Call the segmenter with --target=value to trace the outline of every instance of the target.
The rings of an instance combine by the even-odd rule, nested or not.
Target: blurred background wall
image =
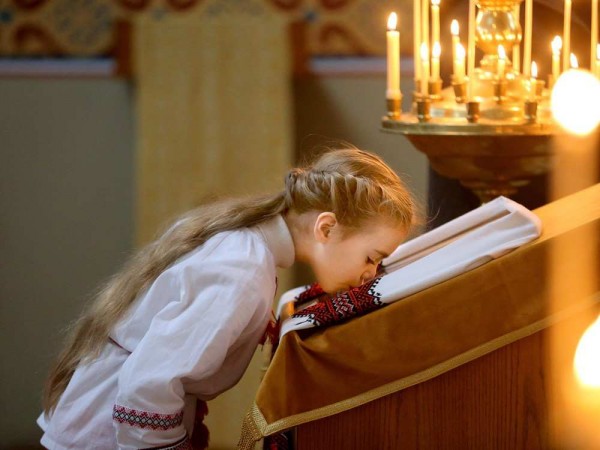
[[[0,245],[2,257],[0,276],[0,354],[2,358],[0,392],[0,448],[36,443],[40,435],[35,420],[40,410],[40,392],[47,369],[61,341],[61,332],[77,315],[97,285],[118,269],[134,247],[134,116],[131,87],[126,80],[1,79],[0,84],[0,145],[3,162],[0,166]],[[298,80],[294,85],[295,141],[299,151],[342,140],[379,153],[404,177],[422,201],[426,187],[426,167],[424,159],[403,139],[378,131],[378,118],[382,112],[383,74],[370,76],[314,77]],[[252,399],[252,389],[257,385],[260,363],[257,359],[250,370],[244,393],[239,388],[220,401],[225,417],[210,414],[211,430],[227,422],[222,438],[213,430],[214,447],[235,444],[239,431],[234,425]]]

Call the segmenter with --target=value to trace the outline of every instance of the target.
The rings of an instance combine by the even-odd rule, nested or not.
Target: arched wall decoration
[[[21,9],[26,10],[33,10],[43,5],[43,4],[48,2],[48,0],[13,0],[15,6]]]
[[[364,56],[368,55],[369,51],[367,49],[360,41],[352,29],[347,28],[342,25],[333,23],[327,23],[321,27],[318,37],[319,46],[323,49],[324,53],[329,54],[336,54],[340,52],[339,48],[334,46],[333,41],[344,43],[343,48],[349,49],[351,54],[355,55]]]
[[[303,2],[302,0],[267,0],[277,8],[284,11],[289,11],[294,10],[300,6],[302,6]]]
[[[202,0],[167,0],[167,2],[172,9],[179,11],[184,11],[189,9],[192,8],[198,4],[202,2]]]
[[[171,14],[204,16],[227,14],[271,14],[279,15],[291,23],[303,22],[305,29],[303,45],[308,56],[385,56],[385,31],[387,16],[392,10],[397,11],[401,18],[401,51],[404,56],[412,56],[412,0],[185,0],[91,0],[92,8],[83,8],[78,0],[74,0],[70,3],[64,0],[13,0],[0,3],[0,53],[0,57],[47,56],[106,56],[114,54],[115,45],[113,38],[120,23],[133,22],[141,15],[150,15],[159,19]],[[449,34],[449,20],[454,17],[465,24],[468,3],[463,0],[442,0],[442,48],[448,48]],[[573,2],[573,29],[588,29],[590,0]],[[544,17],[549,9],[558,14],[562,11],[563,0],[534,0],[534,15]],[[91,23],[68,35],[64,24],[83,22],[82,13]],[[535,40],[551,32],[549,27],[534,30],[534,53],[537,49]],[[75,39],[77,32],[88,37],[86,42]],[[41,44],[34,46],[23,45],[24,40],[32,43],[32,39]],[[56,20],[56,11],[62,7],[60,20]],[[106,24],[99,14],[109,17],[110,23]],[[93,36],[89,36],[94,27],[98,30]],[[447,64],[447,58],[443,58],[442,65]],[[22,24],[28,24],[23,31]],[[572,39],[576,41],[576,31]],[[74,7],[63,8],[68,4]]]
[[[321,0],[320,2],[321,4],[324,8],[332,10],[339,9],[346,7],[351,3],[351,0]]]
[[[14,48],[21,54],[32,54],[32,48],[39,49],[33,53],[42,53],[45,55],[54,56],[58,56],[65,53],[65,49],[61,47],[49,32],[35,24],[23,23],[16,28],[12,35]]]
[[[399,0],[391,4],[383,0],[253,0],[249,9],[248,0],[229,0],[225,8],[221,0],[93,0],[94,11],[81,8],[62,8],[65,2],[42,0],[13,0],[11,6],[0,5],[3,29],[0,35],[0,57],[47,56],[106,56],[114,54],[120,44],[113,39],[119,23],[132,22],[140,15],[149,15],[160,18],[170,14],[214,15],[216,10],[220,14],[249,14],[250,9],[255,13],[281,15],[291,23],[304,22],[306,30],[304,45],[308,55],[383,55],[385,51],[385,24],[376,27],[377,19],[364,22],[364,11],[372,11],[377,14],[383,9],[400,8],[404,2],[407,9],[412,7],[412,0]],[[109,27],[104,24],[105,18],[96,17],[102,12],[110,17]],[[75,24],[83,23],[82,14],[89,24],[74,31]],[[61,12],[60,20],[56,18],[59,7]],[[23,45],[34,41],[37,45]],[[21,30],[23,22],[28,25]]]

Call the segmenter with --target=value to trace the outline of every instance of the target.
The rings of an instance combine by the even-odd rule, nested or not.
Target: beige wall
[[[346,141],[360,148],[378,153],[400,174],[421,201],[425,201],[427,184],[427,165],[425,156],[417,151],[403,136],[381,132],[381,118],[385,112],[385,81],[383,75],[372,75],[327,75],[297,79],[294,84],[296,143],[300,154],[309,151],[312,146],[331,141]],[[401,89],[404,93],[403,110],[408,112],[410,105],[412,88],[412,83],[407,76],[403,76]]]
[[[79,312],[91,291],[120,265],[130,250],[132,243],[133,170],[132,165],[133,130],[130,88],[126,83],[116,80],[0,79],[0,312],[0,448],[11,448],[17,445],[37,442],[39,434],[35,420],[40,410],[40,389],[51,359],[59,345],[61,331]]]
[[[60,342],[60,332],[76,315],[95,286],[118,268],[132,248],[133,166],[134,131],[131,92],[127,83],[116,79],[77,80],[25,79],[0,79],[0,146],[2,158],[0,165],[0,251],[2,258],[0,269],[0,412],[0,448],[36,443],[40,434],[35,423],[38,412],[41,386],[50,361]],[[299,147],[305,150],[326,140],[343,140],[378,153],[404,177],[420,199],[424,199],[426,187],[426,162],[404,138],[379,132],[379,121],[384,105],[384,81],[383,76],[306,78],[295,82],[295,129]],[[257,357],[241,384],[211,404],[208,424],[212,431],[212,448],[232,448],[237,441],[242,416],[252,399],[259,377],[260,357]]]

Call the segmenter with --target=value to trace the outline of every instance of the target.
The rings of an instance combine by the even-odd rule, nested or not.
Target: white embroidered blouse
[[[236,384],[247,367],[269,321],[276,288],[276,267],[290,267],[294,260],[294,247],[290,233],[282,217],[278,216],[254,227],[219,233],[166,269],[139,298],[115,327],[100,357],[88,364],[78,367],[52,415],[38,417],[38,423],[45,433],[40,442],[52,450],[81,449],[96,449],[183,448],[193,425],[196,398],[209,400]]]

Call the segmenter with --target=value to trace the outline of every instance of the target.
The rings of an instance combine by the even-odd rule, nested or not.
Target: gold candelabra
[[[433,63],[440,63],[432,58],[432,70],[429,69],[429,54],[426,44],[421,43],[422,64],[415,59],[415,87],[411,111],[402,113],[398,95],[386,98],[388,111],[382,120],[382,131],[403,134],[420,151],[427,155],[433,169],[443,176],[456,179],[476,193],[483,203],[499,195],[511,196],[533,177],[547,172],[550,168],[553,151],[550,138],[561,131],[554,121],[550,107],[550,91],[557,74],[549,75],[548,84],[537,78],[537,66],[530,60],[531,46],[531,0],[526,0],[526,36],[522,72],[519,66],[520,60],[513,48],[519,48],[523,35],[517,13],[521,0],[471,0],[472,6],[469,16],[469,71],[465,75],[464,52],[453,51],[454,71],[451,85],[443,89],[441,79],[433,71]],[[474,63],[475,45],[484,53],[477,68]],[[388,72],[388,93],[393,92]],[[507,55],[517,56],[513,62]],[[475,17],[475,5],[480,9]],[[557,55],[553,52],[553,63]],[[390,59],[388,52],[388,71]]]

